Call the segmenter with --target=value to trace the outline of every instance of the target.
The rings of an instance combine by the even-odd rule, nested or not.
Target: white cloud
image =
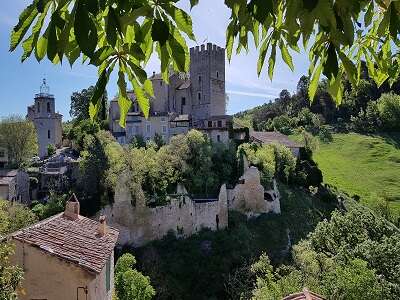
[[[232,90],[228,90],[225,92],[229,95],[237,95],[253,97],[264,98],[273,98],[277,97],[277,95],[271,94],[267,94],[251,92],[241,91]]]

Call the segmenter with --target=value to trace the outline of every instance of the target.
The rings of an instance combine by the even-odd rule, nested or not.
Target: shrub
[[[333,137],[331,132],[328,126],[322,126],[320,130],[318,135],[320,140],[326,143],[332,142],[333,141]]]
[[[373,133],[379,130],[381,126],[381,121],[378,108],[377,102],[373,101],[368,103],[366,110],[361,109],[356,117],[352,116],[351,117],[352,126],[354,131],[358,132],[367,133]]]
[[[296,125],[293,119],[288,116],[289,115],[280,115],[282,116],[275,117],[272,122],[272,127],[276,130],[284,134],[288,135],[292,134],[293,127],[297,126]]]
[[[56,152],[56,148],[53,144],[49,144],[47,147],[47,153],[48,157],[49,157],[53,156]]]
[[[137,271],[134,267],[136,261],[133,255],[129,254],[123,254],[118,260],[115,267],[115,286],[117,298],[120,300],[129,300],[133,299],[142,300],[152,299],[155,295],[155,291],[150,282],[150,278]]]
[[[400,96],[395,94],[383,94],[377,102],[378,109],[380,118],[382,122],[383,127],[387,130],[395,131],[400,129]]]
[[[323,177],[322,172],[315,164],[313,164],[309,161],[305,160],[298,163],[296,173],[295,181],[299,184],[306,187],[312,186],[316,187],[320,185],[323,181]]]

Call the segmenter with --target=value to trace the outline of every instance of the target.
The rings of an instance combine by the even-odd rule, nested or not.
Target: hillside
[[[351,195],[356,195],[360,196],[362,202],[367,204],[372,207],[376,204],[376,199],[380,197],[387,200],[394,213],[400,217],[400,134],[395,134],[379,136],[378,135],[370,136],[352,133],[348,134],[334,134],[332,143],[321,143],[318,151],[315,153],[314,158],[322,171],[324,176],[324,182],[334,185]]]

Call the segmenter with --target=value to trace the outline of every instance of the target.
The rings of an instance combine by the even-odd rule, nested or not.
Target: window
[[[0,158],[4,158],[5,156],[5,151],[4,150],[0,150]]]
[[[220,72],[216,71],[216,77],[219,78],[219,73]]]
[[[48,139],[52,138],[51,137],[51,132],[52,131],[48,130],[47,135],[48,135]]]
[[[182,107],[184,105],[186,105],[186,98],[184,97],[182,97],[181,102]]]
[[[167,132],[167,127],[168,126],[164,125],[162,127],[162,132],[165,133]]]
[[[220,142],[221,140],[220,135],[217,135],[217,141]]]
[[[50,103],[48,101],[47,103],[47,112],[50,113],[51,111]]]
[[[208,121],[208,127],[213,127],[212,124],[213,126],[212,122],[213,121]]]
[[[160,86],[164,85],[163,84],[162,80],[160,80]]]
[[[218,122],[218,127],[222,127],[222,121],[220,119]]]
[[[37,103],[37,112],[40,113],[40,103]]]
[[[146,130],[148,133],[151,132],[151,126],[152,125],[148,124],[147,123]]]
[[[107,292],[110,291],[111,285],[111,258],[109,258],[106,263],[106,290]]]
[[[198,101],[200,105],[201,102],[201,94],[199,91],[198,96]]]
[[[202,81],[202,77],[200,75],[198,78],[199,83],[200,85]]]

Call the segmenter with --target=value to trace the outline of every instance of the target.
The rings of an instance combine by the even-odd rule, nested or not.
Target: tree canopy
[[[10,51],[14,51],[21,43],[24,50],[22,62],[34,53],[38,62],[46,57],[55,64],[61,63],[65,57],[72,66],[80,56],[83,61],[98,67],[98,79],[89,109],[90,115],[93,119],[100,109],[101,98],[112,72],[118,72],[119,102],[121,109],[121,125],[125,126],[125,116],[132,104],[127,95],[127,79],[135,92],[137,100],[145,116],[149,113],[150,102],[149,97],[153,96],[152,86],[144,69],[152,53],[156,52],[160,59],[163,78],[167,82],[170,67],[179,72],[188,72],[190,57],[185,37],[195,41],[190,14],[177,6],[177,0],[131,0],[127,1],[107,0],[35,0],[21,13],[18,24],[12,29]],[[237,53],[249,49],[249,39],[253,38],[259,53],[257,72],[261,73],[267,63],[268,77],[273,78],[277,53],[281,55],[284,62],[293,70],[292,51],[302,51],[298,45],[302,43],[310,59],[309,75],[310,81],[308,92],[310,99],[314,99],[322,73],[327,78],[328,90],[338,105],[342,100],[343,87],[342,78],[348,78],[354,86],[360,82],[362,60],[366,61],[369,74],[379,86],[387,81],[391,84],[399,76],[399,57],[395,50],[399,44],[400,24],[399,20],[400,2],[392,0],[277,0],[225,0],[225,4],[231,11],[230,21],[226,31],[226,46],[229,60],[235,48]],[[198,4],[200,0],[189,0],[192,8]]]
[[[35,128],[32,122],[26,120],[19,116],[11,116],[0,121],[0,145],[6,148],[8,152],[9,160],[9,165],[13,166],[20,167],[35,155],[37,155],[38,146],[37,143],[37,137],[36,133]]]

